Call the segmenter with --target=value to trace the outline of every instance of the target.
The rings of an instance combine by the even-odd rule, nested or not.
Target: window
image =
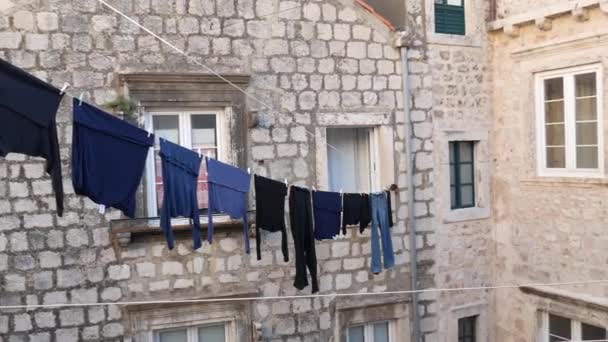
[[[155,133],[154,155],[148,159],[148,210],[149,216],[156,216],[160,207],[162,206],[163,192],[161,161],[159,154],[159,139],[162,138],[181,145],[203,155],[207,155],[221,160],[223,156],[222,147],[221,116],[218,111],[196,112],[189,113],[167,112],[149,113],[149,126]],[[207,208],[208,204],[207,187],[207,177],[204,161],[201,165],[198,183],[198,201],[200,209]]]
[[[191,327],[180,329],[176,329],[156,331],[154,342],[225,342],[230,341],[227,339],[226,324],[214,324],[211,325],[195,327]]]
[[[576,320],[572,320],[568,318],[544,312],[542,315],[544,322],[540,336],[541,336],[541,340],[538,342],[552,342],[571,341],[604,340],[608,337],[606,328],[585,323]]]
[[[327,128],[327,149],[329,184],[330,191],[358,192],[369,192],[373,189],[378,189],[378,182],[376,142],[374,129],[370,128]]]
[[[353,325],[348,327],[347,338],[347,342],[391,342],[391,325],[389,321],[383,321],[385,322],[380,322],[357,325]]]
[[[475,206],[475,190],[474,167],[474,141],[453,141],[449,143],[450,183],[451,207],[453,209],[471,208]]]
[[[435,0],[435,4],[434,8],[435,14],[435,32],[440,33],[460,35],[465,35],[466,28],[465,21],[465,17],[464,0]]]
[[[603,167],[602,140],[603,142],[601,105],[602,97],[599,67],[595,66],[567,70],[556,73],[548,73],[539,75],[537,82],[538,103],[537,114],[539,150],[539,167],[541,175],[570,176],[601,175]]]
[[[476,342],[476,328],[477,316],[472,316],[470,317],[460,318],[458,321],[458,342]]]

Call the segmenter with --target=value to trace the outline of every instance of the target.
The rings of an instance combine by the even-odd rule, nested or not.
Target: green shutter
[[[435,32],[438,33],[465,35],[465,15],[464,6],[457,6],[435,3]]]

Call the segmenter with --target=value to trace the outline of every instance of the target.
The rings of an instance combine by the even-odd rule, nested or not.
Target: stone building
[[[229,163],[289,183],[351,192],[378,191],[394,184],[405,189],[404,116],[400,53],[392,44],[394,33],[380,20],[352,1],[281,1],[269,0],[165,1],[133,0],[109,2],[117,9],[189,54],[188,59],[96,0],[77,1],[1,1],[0,6],[0,57],[59,87],[69,82],[69,94],[103,107],[123,95],[139,103],[136,112],[126,112],[126,119],[145,122],[146,129]],[[0,314],[0,338],[1,342],[112,340],[139,341],[176,341],[224,337],[226,341],[313,341],[344,340],[348,330],[392,334],[397,341],[409,336],[408,299],[406,295],[355,297],[334,297],[327,294],[408,290],[409,279],[404,192],[393,192],[395,226],[391,231],[397,266],[376,276],[370,273],[370,230],[361,234],[353,228],[345,237],[316,244],[321,297],[282,299],[175,303],[179,300],[310,295],[310,287],[298,292],[294,287],[294,253],[290,242],[291,262],[282,262],[280,233],[263,235],[262,260],[244,252],[241,228],[220,216],[214,243],[193,251],[190,230],[180,231],[176,249],[169,251],[158,227],[158,177],[152,153],[140,189],[137,220],[126,220],[114,209],[102,214],[91,200],[75,195],[70,182],[71,102],[64,98],[58,116],[66,195],[64,217],[56,217],[50,181],[43,171],[44,163],[39,159],[13,154],[0,163],[0,269],[2,306],[162,301],[156,304],[55,307],[2,310]],[[337,155],[328,145],[335,146],[344,154]],[[233,84],[212,75],[211,69]],[[178,231],[185,222],[175,221]]]
[[[321,297],[309,297],[310,287],[298,292],[293,286],[293,246],[290,242],[291,262],[282,262],[280,233],[264,233],[262,260],[245,253],[239,225],[221,216],[214,243],[193,252],[188,227],[177,219],[178,245],[170,251],[158,231],[157,170],[151,153],[138,198],[138,219],[125,219],[114,209],[102,214],[94,203],[70,190],[71,101],[64,99],[58,115],[66,195],[66,213],[57,218],[51,186],[40,159],[13,154],[0,162],[0,306],[32,306],[0,310],[0,341],[191,341],[224,336],[220,341],[361,341],[387,341],[411,341],[418,335],[420,341],[550,341],[599,339],[608,329],[608,293],[604,283],[581,283],[606,279],[605,189],[603,122],[608,6],[605,1],[413,0],[393,5],[374,0],[212,0],[122,0],[108,2],[175,46],[174,50],[96,0],[68,1],[0,0],[0,57],[59,87],[68,81],[70,94],[102,106],[124,96],[139,104],[125,119],[143,122],[144,128],[227,162],[288,183],[345,191],[374,191],[395,184],[393,241],[397,266],[376,276],[370,273],[370,233],[351,229],[346,237],[316,243]],[[368,295],[381,292],[563,282],[579,283],[567,286],[515,286],[500,289]],[[408,138],[408,117],[412,120],[413,139]],[[130,302],[126,305],[89,305],[97,303]],[[365,292],[364,296],[335,296]]]

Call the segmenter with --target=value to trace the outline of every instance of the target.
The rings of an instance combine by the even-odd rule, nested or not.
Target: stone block
[[[39,259],[40,266],[43,268],[55,268],[60,267],[62,263],[61,260],[61,254],[53,252],[47,251],[43,252],[41,252],[38,257]]]
[[[18,11],[13,14],[13,23],[14,27],[18,30],[29,31],[34,31],[35,25],[34,17],[33,12],[21,10],[23,11]]]
[[[68,329],[59,329],[55,331],[55,339],[56,341],[69,342],[75,342],[79,341],[78,329],[76,328],[72,328]]]
[[[296,326],[294,318],[289,317],[283,317],[279,319],[277,319],[278,321],[275,326],[274,333],[277,335],[290,335],[296,332]]]
[[[154,263],[148,262],[143,262],[145,263],[140,263],[136,264],[136,266],[137,272],[140,277],[146,277],[151,278],[155,277],[156,273],[156,269],[155,271],[156,266]]]
[[[350,274],[338,274],[336,277],[336,289],[338,290],[342,290],[350,288],[352,284],[352,275]]]
[[[34,268],[35,266],[35,262],[34,258],[30,255],[18,255],[13,258],[13,264],[15,269],[20,270],[29,270]]]
[[[40,311],[35,313],[34,318],[35,323],[37,327],[41,329],[48,328],[55,328],[56,326],[56,320],[55,313],[52,311]]]
[[[99,326],[87,326],[89,327],[84,327],[82,330],[82,336],[83,340],[99,340]]]
[[[70,229],[67,231],[66,238],[68,245],[72,247],[76,247],[85,246],[89,244],[89,241],[88,232],[86,229],[82,229],[78,228],[79,229]]]
[[[163,262],[162,267],[162,274],[166,276],[171,275],[181,275],[184,273],[184,269],[183,265],[179,262],[170,261],[168,262]]]
[[[58,287],[64,288],[78,286],[84,284],[85,280],[84,273],[81,269],[77,268],[70,269],[63,269],[57,270],[57,283]]]
[[[267,41],[264,46],[264,55],[268,56],[281,55],[285,55],[289,53],[289,47],[288,42],[287,40],[279,39],[274,39]]]
[[[110,33],[116,31],[117,22],[117,18],[112,15],[94,15],[91,20],[93,31],[98,32],[106,32]]]
[[[67,293],[64,291],[56,291],[52,292],[48,292],[44,294],[43,299],[43,304],[47,305],[58,304],[65,304],[68,302],[67,299]]]
[[[130,272],[130,266],[128,265],[113,265],[108,268],[108,275],[110,279],[115,280],[120,280],[129,279],[131,275]]]
[[[25,277],[22,276],[17,274],[6,274],[4,277],[4,291],[11,292],[16,292],[25,291],[26,287],[26,281]]]
[[[194,281],[191,279],[177,279],[174,284],[173,288],[175,289],[179,289],[190,288],[194,286]]]
[[[77,289],[70,291],[71,301],[73,303],[96,303],[98,300],[98,292],[97,288],[89,288],[87,289]]]
[[[72,308],[70,309],[64,309],[59,312],[59,317],[60,325],[63,327],[75,326],[80,325],[84,323],[84,312],[82,308]]]
[[[49,214],[39,214],[37,215],[25,215],[24,218],[24,228],[39,228],[52,227],[53,225],[53,216]]]
[[[88,310],[88,321],[93,324],[98,323],[105,320],[105,312],[104,307],[99,306],[95,306],[93,307],[89,307]]]
[[[32,330],[32,324],[30,315],[28,313],[24,313],[22,314],[18,314],[14,316],[13,315],[14,331],[17,332],[27,332]]]
[[[122,291],[120,288],[116,287],[108,287],[103,290],[101,294],[101,299],[105,301],[115,301],[119,300],[122,296]]]

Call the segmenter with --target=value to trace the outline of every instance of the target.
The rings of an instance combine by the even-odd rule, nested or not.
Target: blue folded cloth
[[[247,215],[247,194],[250,190],[251,182],[251,177],[247,172],[232,166],[213,159],[207,159],[206,165],[207,165],[209,197],[208,226],[208,240],[211,244],[214,232],[213,223],[213,212],[227,213],[231,218],[236,219],[242,218],[244,222],[243,229],[246,253],[250,253],[249,230]]]
[[[136,191],[140,184],[149,150],[153,146],[154,136],[141,129],[126,122],[91,105],[73,99],[73,114],[74,118],[72,146],[72,180],[76,194],[88,197],[96,203],[121,210],[127,216],[134,217],[136,206]]]

